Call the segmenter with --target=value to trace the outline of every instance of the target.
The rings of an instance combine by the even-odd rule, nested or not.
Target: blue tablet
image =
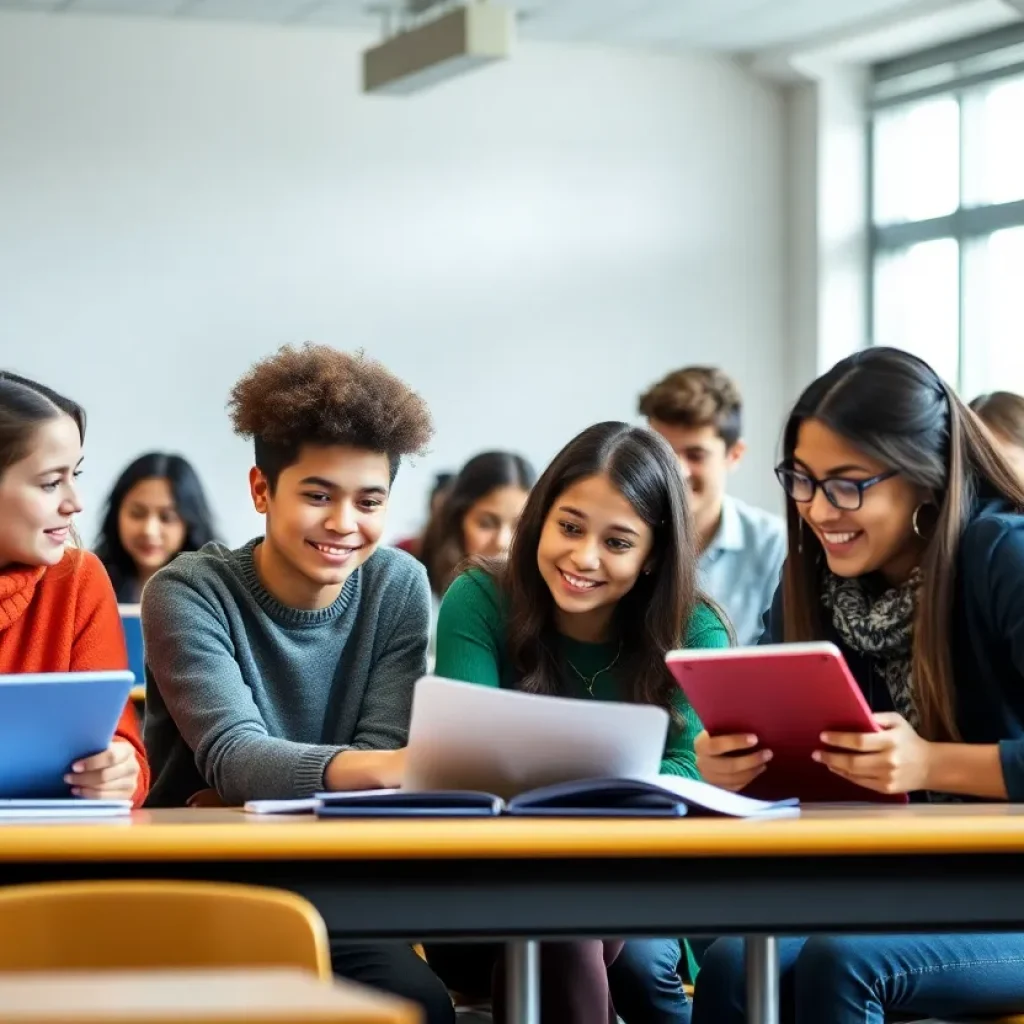
[[[63,778],[73,762],[104,750],[109,746],[134,682],[134,675],[129,671],[0,675],[0,798],[68,797],[69,789]]]
[[[145,686],[144,651],[143,636],[141,627],[140,610],[140,605],[119,604],[119,610],[127,651],[129,669],[134,673],[136,684],[140,686]]]

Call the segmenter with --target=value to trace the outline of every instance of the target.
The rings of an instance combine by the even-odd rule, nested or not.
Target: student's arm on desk
[[[175,576],[171,567],[153,578],[143,592],[142,619],[147,662],[158,691],[184,742],[192,750],[199,773],[227,804],[241,804],[255,798],[288,798],[309,796],[323,788],[325,769],[342,747],[302,743],[271,737],[238,665],[227,626],[217,607],[193,586]]]
[[[695,711],[690,705],[681,688],[677,688],[673,698],[673,710],[678,720],[672,723],[660,770],[661,774],[671,774],[699,780],[703,777],[697,768],[694,741],[704,728]],[[696,611],[683,645],[689,649],[712,648],[726,648],[730,646],[729,630],[709,605],[700,605]]]
[[[371,670],[354,737],[350,746],[336,755],[327,766],[324,777],[325,789],[342,790],[400,787],[402,778],[413,692],[416,681],[426,674],[431,611],[430,592],[425,570],[418,566],[418,572],[412,576],[393,630],[380,657]]]
[[[455,578],[445,595],[438,616],[435,674],[444,678],[498,688],[501,682],[500,655],[506,624],[500,608],[495,584],[479,570],[471,570]]]

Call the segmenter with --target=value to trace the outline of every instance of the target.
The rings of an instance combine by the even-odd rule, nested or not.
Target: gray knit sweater
[[[307,611],[283,606],[260,583],[252,558],[257,539],[237,550],[210,543],[199,552],[182,554],[152,578],[144,590],[142,612],[147,684],[145,740],[153,781],[148,806],[182,806],[197,791],[212,786],[229,805],[257,798],[305,797],[321,789],[326,766],[341,749],[396,749],[406,742],[414,682],[425,673],[431,595],[423,567],[405,552],[382,547],[348,578],[338,599],[326,609]],[[326,722],[332,687],[343,659],[333,721]]]

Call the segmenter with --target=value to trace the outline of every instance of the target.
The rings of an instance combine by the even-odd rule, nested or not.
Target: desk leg
[[[540,1024],[540,969],[539,944],[535,941],[523,941],[506,944],[507,982],[507,1024]]]
[[[778,940],[770,936],[746,936],[745,943],[747,994],[747,1024],[779,1024],[779,973]]]

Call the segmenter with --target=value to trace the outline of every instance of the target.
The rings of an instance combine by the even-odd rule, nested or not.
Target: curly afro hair
[[[393,481],[403,455],[422,454],[434,432],[426,402],[383,366],[360,353],[350,354],[326,346],[308,343],[301,347],[286,345],[274,355],[255,364],[233,387],[227,406],[237,435],[254,439],[256,464],[274,489],[281,471],[298,461],[302,445],[346,445],[388,455]]]

